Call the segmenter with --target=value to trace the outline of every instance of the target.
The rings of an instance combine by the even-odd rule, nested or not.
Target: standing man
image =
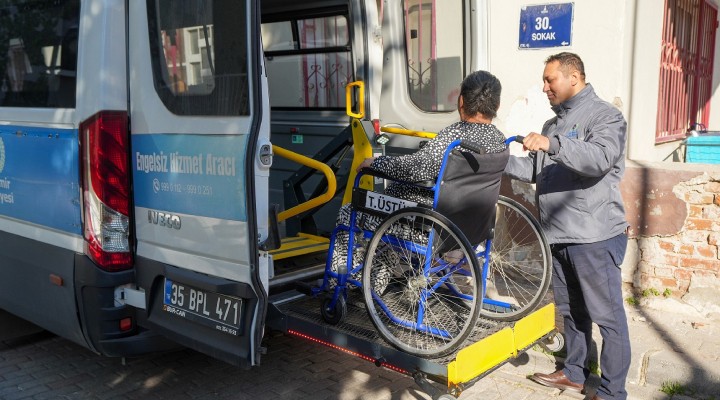
[[[540,134],[532,132],[523,139],[523,146],[532,153],[527,157],[511,157],[505,172],[514,179],[536,183],[536,197],[541,223],[550,243],[553,260],[553,289],[556,306],[563,317],[567,352],[564,368],[549,374],[536,373],[529,378],[538,383],[563,390],[584,391],[584,383],[589,374],[587,358],[592,338],[592,323],[598,324],[603,340],[600,362],[601,382],[594,399],[627,399],[625,384],[631,357],[628,327],[622,299],[620,266],[625,254],[627,243],[625,212],[619,186],[625,167],[626,122],[618,109],[598,97],[590,84],[585,82],[584,64],[578,55],[566,51],[549,57],[545,62],[543,90],[546,94],[556,116],[545,123]]]

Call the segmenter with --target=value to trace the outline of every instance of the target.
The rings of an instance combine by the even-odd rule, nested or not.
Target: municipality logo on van
[[[2,138],[0,138],[0,174],[3,171],[5,163],[5,147]]]

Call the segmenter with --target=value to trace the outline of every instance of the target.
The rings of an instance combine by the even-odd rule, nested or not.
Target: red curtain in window
[[[710,98],[712,94],[712,79],[715,38],[717,26],[717,8],[707,0],[666,0],[661,52],[659,99],[656,133],[656,143],[660,143],[683,138],[688,129],[696,123],[700,123],[706,126],[709,118]]]
[[[698,31],[699,41],[697,63],[696,69],[698,82],[697,89],[697,95],[695,96],[692,110],[697,110],[695,117],[690,124],[698,122],[702,124],[706,127],[708,126],[710,111],[710,101],[712,94],[712,82],[713,74],[715,41],[717,26],[717,16],[718,10],[707,1],[703,1],[701,5],[700,16],[700,22]]]

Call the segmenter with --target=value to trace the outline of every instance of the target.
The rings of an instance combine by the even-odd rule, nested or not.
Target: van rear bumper
[[[259,362],[259,349],[253,349],[254,331],[253,320],[258,298],[250,285],[179,268],[142,257],[136,257],[135,271],[138,286],[144,289],[147,303],[145,310],[137,310],[138,322],[140,326],[161,334],[182,345],[237,366],[249,367]],[[163,307],[164,290],[166,278],[201,290],[242,299],[241,323],[236,335],[220,331],[211,326],[165,311]],[[216,307],[211,304],[209,311],[214,312]]]
[[[160,338],[143,332],[136,322],[136,311],[133,307],[115,304],[114,295],[116,287],[133,283],[135,279],[135,270],[119,272],[104,272],[85,255],[76,251],[4,231],[0,231],[0,307],[9,312],[59,336],[105,356],[129,356],[167,349],[169,345],[161,343]],[[120,320],[130,317],[133,322],[128,330],[120,330]],[[39,231],[38,237],[43,237],[43,232]]]
[[[182,349],[183,347],[160,334],[143,329],[140,333],[132,336],[107,340],[101,340],[98,347],[102,348],[105,354],[113,354],[117,356],[123,356],[128,357],[145,355],[149,353],[169,351]]]
[[[115,304],[115,289],[120,286],[133,283],[135,279],[135,273],[134,269],[118,272],[108,272],[99,268],[85,254],[75,254],[75,290],[77,302],[83,333],[91,349],[103,355],[120,357],[125,356],[135,356],[157,351],[163,351],[179,347],[159,334],[148,332],[137,324],[137,310],[131,306]],[[129,317],[133,323],[131,329],[124,331],[120,329],[120,321]]]

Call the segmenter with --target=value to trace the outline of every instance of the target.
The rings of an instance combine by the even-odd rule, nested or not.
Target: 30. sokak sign
[[[530,6],[523,6],[521,9],[519,25],[519,48],[524,49],[559,47],[565,47],[571,44],[573,14],[574,3],[563,3],[561,4],[553,4]]]

